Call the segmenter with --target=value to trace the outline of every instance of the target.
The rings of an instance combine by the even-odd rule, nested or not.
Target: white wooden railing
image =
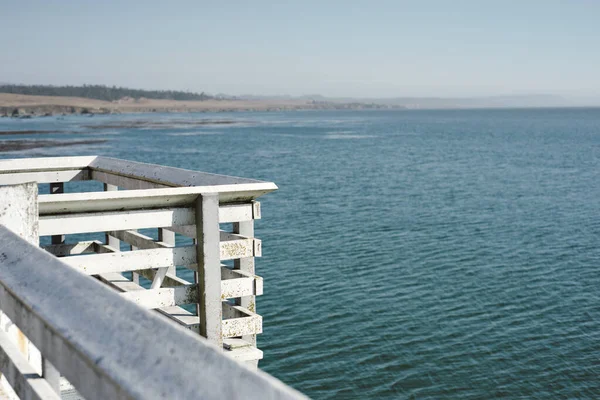
[[[143,342],[151,348],[174,349],[185,357],[190,338],[159,314],[203,337],[223,354],[255,368],[263,353],[256,346],[256,335],[262,332],[262,318],[256,313],[255,296],[262,294],[262,279],[254,274],[254,257],[261,256],[261,241],[254,237],[254,220],[260,218],[260,206],[256,198],[277,188],[273,183],[197,172],[101,157],[0,160],[0,185],[19,184],[29,181],[50,185],[50,195],[39,195],[33,211],[22,213],[39,220],[29,241],[34,243],[38,236],[51,238],[42,250],[32,251],[24,266],[14,249],[7,249],[7,240],[0,242],[0,285],[13,297],[0,297],[0,309],[41,352],[38,375],[56,389],[60,373],[87,398],[118,398],[109,396],[92,397],[96,386],[86,386],[88,372],[76,369],[69,373],[64,369],[80,363],[64,362],[65,353],[53,354],[55,331],[68,332],[73,327],[94,326],[110,337],[97,345],[133,341],[135,346],[117,348],[113,360],[98,363],[114,370],[109,373],[119,375],[121,358],[147,357],[137,343]],[[104,192],[64,193],[64,184],[76,180],[95,180],[104,183]],[[142,382],[123,375],[118,384],[110,383],[113,389],[127,394],[121,398],[140,398]],[[213,370],[213,364],[196,360],[192,362],[168,367],[170,377],[178,369],[202,371]],[[27,300],[24,292],[14,291],[9,283],[21,290],[39,285],[37,292],[61,311],[50,308],[39,309],[37,302],[44,299],[34,296]],[[38,316],[52,323],[40,333],[29,325],[38,323],[29,317],[21,318],[23,307],[38,311]],[[86,333],[79,343],[88,353],[105,360],[109,353],[98,353]],[[191,269],[194,281],[181,279],[175,267]],[[135,320],[134,315],[144,315],[143,323],[133,330],[132,323],[122,324],[122,319]],[[8,264],[29,272],[3,277]],[[205,397],[203,390],[212,391],[210,384],[203,388],[193,380],[188,382],[199,390],[195,397]],[[172,332],[173,338],[157,340],[156,329]],[[229,382],[232,375],[224,372],[209,378]],[[137,229],[156,228],[156,238],[140,233]],[[73,335],[63,336],[64,346],[72,346]],[[0,363],[0,368],[7,378],[10,364]],[[150,328],[148,314],[162,324]],[[10,228],[11,222],[0,214],[0,222]],[[220,224],[231,224],[231,231],[220,231]],[[0,204],[11,195],[0,191]],[[88,292],[90,286],[101,289],[103,294]],[[78,240],[65,240],[65,235],[77,235]],[[87,357],[84,362],[95,364],[98,359]],[[97,232],[105,232],[105,240],[98,240]],[[149,287],[140,284],[140,279],[149,279]],[[43,281],[27,278],[44,275]],[[5,250],[13,253],[4,260]],[[51,289],[40,293],[42,285]],[[162,385],[166,380],[153,377]],[[167,398],[178,398],[167,391]],[[145,309],[154,309],[159,313],[149,313]],[[95,233],[95,238],[80,238]],[[1,235],[11,237],[4,229]],[[142,341],[131,334],[145,337]],[[126,381],[128,386],[124,389],[121,384]]]

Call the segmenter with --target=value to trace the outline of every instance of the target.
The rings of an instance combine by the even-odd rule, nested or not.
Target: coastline
[[[69,114],[100,114],[186,112],[252,112],[310,110],[359,109],[402,109],[406,107],[367,103],[353,103],[321,102],[301,100],[220,100],[190,101],[143,99],[124,99],[112,102],[85,98],[71,97],[21,95],[4,93],[0,93],[0,117],[8,117],[25,118]]]

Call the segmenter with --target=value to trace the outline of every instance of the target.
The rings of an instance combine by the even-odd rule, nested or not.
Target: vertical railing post
[[[50,194],[60,194],[64,193],[64,183],[62,182],[52,182],[54,183],[50,183]],[[51,243],[54,244],[63,244],[65,240],[65,236],[63,235],[55,235],[51,236]]]
[[[175,241],[175,232],[163,228],[159,228],[158,231],[158,241],[169,245],[173,247],[175,247],[176,242]],[[172,275],[176,275],[176,266],[173,266],[168,269],[167,273]]]
[[[198,268],[197,275],[197,281],[199,285],[198,296],[198,313],[200,321],[200,334],[221,349],[223,344],[222,333],[222,311],[221,288],[220,253],[219,208],[219,194],[211,193],[198,196],[195,207],[196,217],[197,245],[196,243]]]
[[[106,233],[105,234],[105,243],[109,246],[113,248],[117,251],[120,251],[120,243],[121,241],[117,238]],[[118,191],[118,186],[104,183],[103,186],[105,191]],[[139,284],[139,276],[136,272],[132,272],[132,281]]]
[[[254,237],[254,220],[252,220],[233,223],[233,233],[252,238]],[[254,257],[248,257],[234,260],[234,268],[255,275],[255,261]],[[236,299],[236,303],[252,312],[256,313],[256,300],[255,296],[246,296],[241,298]],[[256,347],[256,335],[248,335],[241,338]],[[254,213],[254,217],[260,217],[260,203],[256,202],[253,205]]]
[[[56,393],[60,394],[60,374],[58,370],[44,357],[42,357],[42,376],[48,383]]]
[[[54,391],[60,394],[60,374],[56,368],[44,357],[42,355],[41,359],[42,375],[47,381]],[[64,193],[64,182],[51,182],[50,185],[50,194],[60,194]],[[65,235],[51,235],[51,244],[65,244]]]
[[[132,271],[132,278],[131,276],[132,282],[133,282],[138,285],[140,284],[140,276],[138,272],[134,271]],[[136,246],[130,245],[129,244],[129,249],[131,251],[135,251],[139,249]],[[136,230],[131,230],[137,232],[137,228]]]
[[[120,251],[120,240],[112,236],[107,233],[106,235],[105,233],[105,243],[110,246],[114,248],[118,251]],[[104,187],[104,191],[118,191],[118,187],[114,185],[106,184],[105,182]]]
[[[35,182],[16,185],[0,186],[0,223],[27,241],[37,246],[39,245],[38,220],[39,216],[38,201],[38,186]],[[43,372],[41,357],[40,353],[24,334],[4,313],[0,310],[0,328],[8,334],[10,338],[35,369]],[[4,376],[0,373],[0,390],[8,391],[10,397],[14,394]],[[55,382],[51,382],[52,387],[56,388]],[[18,392],[20,388],[15,388]]]

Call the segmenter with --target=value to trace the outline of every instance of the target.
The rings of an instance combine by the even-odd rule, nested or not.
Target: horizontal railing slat
[[[191,206],[200,193],[199,188],[166,188],[162,189],[127,190],[114,191],[41,195],[39,199],[40,207],[40,216],[67,213],[105,212],[112,211],[137,210],[155,208],[169,208]]]
[[[197,294],[198,284],[190,284],[192,285],[181,286],[170,288],[148,289],[121,293],[122,297],[134,302],[144,308],[151,309],[176,306],[186,304],[196,303],[198,298],[198,292]]]
[[[130,190],[140,189],[163,188],[172,187],[172,185],[168,185],[137,179],[133,177],[122,176],[102,171],[95,170],[91,170],[90,175],[91,179],[122,188]]]
[[[39,202],[40,216],[81,213],[117,211],[181,207],[186,206],[190,207],[205,188],[187,187],[179,187],[175,188],[135,190],[77,193],[68,193],[39,196]],[[219,222],[226,223],[260,219],[260,202],[253,201],[239,204],[221,204],[219,211]]]
[[[169,273],[167,273],[164,278],[163,282],[163,286],[168,287],[174,287],[191,284],[192,283]],[[135,272],[147,279],[153,281],[157,271],[150,269],[144,270],[136,270]]]
[[[96,245],[101,244],[101,242],[97,241],[83,241],[78,243],[70,244],[64,243],[47,245],[42,247],[43,249],[56,256],[62,257],[72,255],[76,255],[88,253],[92,253],[96,252]]]
[[[4,174],[0,173],[0,185],[7,185],[20,184],[29,182],[46,183],[64,182],[75,181],[89,180],[89,171],[85,170],[66,170],[64,171],[51,171],[27,172]]]
[[[246,335],[262,334],[262,317],[241,306],[233,306],[226,302],[222,302],[223,312],[222,331],[223,337],[240,337]]]
[[[39,223],[39,236],[65,234],[71,234],[93,232],[102,232],[118,230],[127,230],[160,227],[167,227],[175,225],[188,225],[194,223],[195,219],[195,214],[190,208],[174,208],[170,209],[163,209],[130,211],[126,213],[113,212],[70,214],[50,216],[40,216]]]
[[[170,267],[180,265],[186,265],[195,263],[197,259],[195,246],[187,246],[183,247],[142,250],[101,254],[85,255],[74,257],[67,257],[62,260],[68,265],[75,268],[88,275],[94,275],[112,272],[123,272],[149,269]]]
[[[260,257],[262,254],[262,247],[260,239],[246,237],[241,235],[220,231],[220,261],[251,257]]]
[[[260,251],[261,245],[260,239],[249,238],[239,235],[221,231],[220,234],[220,257],[222,261],[247,257],[262,256]],[[151,249],[169,247],[173,247],[171,245],[156,241],[152,238],[134,231],[112,231],[107,233],[114,237],[140,249]]]
[[[221,293],[223,299],[243,297],[244,296],[259,296],[263,294],[263,278],[240,270],[232,270],[226,267],[222,267]]]
[[[273,183],[244,178],[200,172],[165,166],[142,163],[105,157],[98,157],[90,163],[89,168],[92,172],[103,172],[108,174],[147,182],[175,187],[194,187],[202,190],[202,193],[218,193],[220,203],[233,203],[253,200],[267,193],[277,190],[277,186]],[[128,185],[126,181],[119,185],[118,181],[107,182],[117,186]]]
[[[0,160],[0,174],[16,173],[23,172],[33,172],[47,171],[70,170],[77,169],[79,170],[87,168],[91,162],[98,158],[97,156],[76,156],[74,157],[48,157],[32,158],[18,159]]]
[[[156,241],[152,238],[135,231],[111,231],[106,233],[139,249],[145,249],[168,248],[173,247],[173,245],[158,241]]]
[[[174,186],[201,186],[224,185],[236,185],[262,183],[264,182],[252,179],[229,176],[189,170],[174,167],[144,163],[106,157],[98,157],[89,164],[90,169],[94,171],[99,171],[127,177],[135,177],[136,179]]]
[[[235,222],[248,221],[261,218],[261,213],[260,202],[256,201],[248,203],[224,205],[220,205],[219,210],[219,223],[230,223]]]
[[[156,289],[139,290],[135,292],[130,292],[123,296],[145,308],[151,309],[175,306],[197,302],[197,285],[192,284],[186,285],[178,285],[175,287],[168,287]],[[234,298],[238,298],[243,296],[258,295],[262,294],[262,290],[258,294],[255,288],[255,281],[251,278],[240,278],[236,279],[222,280],[221,287],[222,299]],[[169,282],[165,282],[167,287]]]
[[[199,333],[199,317],[178,306],[171,306],[156,309],[157,312],[174,322],[196,333]],[[109,273],[107,274],[100,274],[99,277],[104,283],[120,292],[126,292],[147,290],[141,286],[127,279],[120,274],[116,273]],[[140,271],[140,276],[147,272],[155,272],[152,270]],[[188,281],[186,284],[190,284]],[[147,276],[148,279],[151,279]]]
[[[134,282],[128,279],[119,273],[106,273],[102,274],[98,274],[98,278],[109,286],[121,292],[135,291],[140,290],[146,290],[146,289]]]
[[[127,230],[160,227],[172,227],[173,231],[189,237],[195,237],[195,211],[190,208],[179,207],[173,208],[132,210],[123,212],[116,211],[47,214],[40,213],[40,236],[48,235]],[[219,210],[220,223],[236,222],[243,218],[248,217],[249,213],[255,206],[248,204],[243,207],[221,206]],[[40,203],[41,208],[44,203]]]
[[[262,257],[262,243],[260,239],[252,238],[232,233],[221,231],[220,234],[220,257],[221,261],[251,257]],[[196,230],[195,225],[188,225],[186,226],[173,226],[169,228],[171,230],[182,235],[193,238],[196,238]]]

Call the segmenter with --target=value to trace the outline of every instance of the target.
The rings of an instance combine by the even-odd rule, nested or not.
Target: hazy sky
[[[600,0],[404,1],[255,1],[188,1],[66,0],[14,1],[0,0],[0,36],[3,40],[3,49],[0,53],[0,82],[68,84],[94,83],[144,88],[177,89],[235,94],[322,94],[331,96],[451,96],[533,93],[554,93],[584,96],[600,96]]]

